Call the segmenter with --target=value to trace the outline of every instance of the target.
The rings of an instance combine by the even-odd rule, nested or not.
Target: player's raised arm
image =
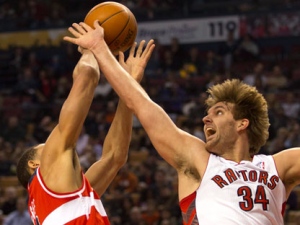
[[[43,177],[48,187],[55,191],[61,190],[66,191],[66,185],[71,183],[74,178],[74,171],[79,165],[74,153],[75,145],[90,107],[94,94],[95,87],[97,86],[100,74],[98,65],[92,53],[88,50],[84,50],[82,55],[73,72],[73,84],[66,100],[63,105],[59,116],[59,120],[57,125],[51,133],[46,142],[41,157],[41,164],[40,169]],[[72,187],[68,187],[72,190],[79,187]],[[76,173],[77,177],[80,176],[80,173]],[[57,179],[57,177],[61,177],[63,179]]]

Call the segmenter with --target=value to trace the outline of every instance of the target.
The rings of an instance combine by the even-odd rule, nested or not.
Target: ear
[[[35,160],[29,160],[28,163],[29,168],[34,170],[40,165],[39,161]]]
[[[242,131],[246,129],[249,125],[249,120],[247,119],[242,119],[238,121],[238,124],[237,131]]]

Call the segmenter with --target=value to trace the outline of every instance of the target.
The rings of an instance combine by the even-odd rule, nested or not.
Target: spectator
[[[230,70],[232,65],[235,51],[237,47],[237,43],[234,38],[234,33],[233,31],[229,31],[227,35],[227,37],[226,41],[221,44],[219,48],[219,53],[223,60],[225,70]]]
[[[100,98],[109,99],[109,98],[112,93],[112,88],[108,82],[106,80],[105,76],[101,76],[100,79],[99,83],[95,90],[95,98]]]
[[[287,87],[288,83],[288,79],[287,78],[283,73],[281,68],[279,65],[275,65],[269,75],[268,75],[266,83],[267,83],[267,87],[269,92],[278,92],[278,91],[283,89]]]
[[[25,130],[24,126],[20,123],[19,118],[16,117],[16,116],[12,116],[8,118],[5,128],[3,128],[1,132],[4,139],[14,145],[16,144],[18,140],[22,140],[25,136],[26,131]]]
[[[258,59],[260,51],[260,49],[258,45],[251,36],[250,34],[245,34],[240,41],[235,52],[235,60],[239,61],[244,60],[254,60]]]
[[[120,170],[119,172],[113,181],[109,189],[110,189],[110,193],[113,195],[122,195],[127,196],[131,193],[135,192],[137,190],[138,184],[138,177],[133,173],[131,171],[128,166],[128,164],[125,164]]]
[[[288,129],[284,127],[282,127],[278,129],[276,137],[273,139],[269,145],[269,154],[273,154],[277,153],[282,150],[282,149],[287,147],[287,143],[286,143],[289,133]]]
[[[202,64],[202,73],[208,73],[213,74],[219,72],[220,72],[221,68],[220,60],[218,56],[215,51],[211,50],[210,49],[207,53],[206,57],[203,63]]]
[[[0,153],[0,176],[9,176],[13,174],[12,171],[12,169],[14,165],[12,161],[11,161],[6,153],[7,152],[5,152],[1,150]]]
[[[2,210],[3,214],[7,216],[8,215],[17,209],[17,189],[15,187],[11,186],[5,188],[4,196],[4,200],[0,208]]]
[[[244,82],[252,86],[256,86],[260,91],[265,92],[266,85],[267,81],[267,77],[266,77],[264,69],[264,65],[262,62],[258,62],[254,67],[253,72],[249,74],[246,75],[243,79]]]
[[[284,100],[281,104],[284,111],[284,114],[288,117],[297,119],[298,117],[299,119],[300,107],[299,99],[296,94],[297,93],[291,92],[290,91],[286,93],[286,96]]]
[[[24,94],[24,93],[32,95],[36,93],[34,92],[39,88],[38,84],[39,84],[37,79],[36,79],[34,74],[32,70],[29,66],[27,66],[23,68],[22,72],[19,76],[19,78],[18,83],[17,83],[15,88],[16,92],[20,94]]]
[[[177,37],[173,37],[172,39],[171,37],[171,42],[168,48],[171,52],[173,58],[175,69],[178,70],[183,66],[183,62],[185,61],[186,57],[186,52],[183,48],[183,47],[180,43],[178,38]]]
[[[4,220],[4,221],[3,225],[32,225],[32,222],[29,214],[27,208],[26,199],[24,198],[18,198],[17,201],[16,206],[16,210],[10,213]]]
[[[130,212],[130,216],[128,220],[124,225],[146,225],[146,222],[143,220],[141,211],[140,207],[136,206],[132,208]]]
[[[157,224],[158,221],[160,217],[160,214],[157,208],[156,202],[152,199],[147,201],[146,206],[144,212],[142,212],[142,217],[145,222],[146,225],[150,225]]]

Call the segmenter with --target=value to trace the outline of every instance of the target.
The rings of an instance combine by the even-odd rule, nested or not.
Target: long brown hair
[[[257,154],[260,149],[266,142],[269,136],[269,132],[268,130],[270,125],[269,122],[267,102],[261,93],[254,87],[248,85],[237,79],[233,79],[231,80],[227,80],[220,84],[215,85],[208,89],[209,96],[206,102],[208,109],[214,105],[219,102],[226,102],[233,103],[234,107],[232,111],[233,116],[236,120],[245,118],[249,120],[250,123],[247,129],[247,133],[248,135],[250,148],[249,151],[251,155]]]

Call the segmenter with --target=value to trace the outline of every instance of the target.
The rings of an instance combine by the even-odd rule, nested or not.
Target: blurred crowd
[[[204,48],[200,45],[184,45],[174,36],[168,45],[162,45],[156,40],[156,48],[145,72],[145,76],[141,84],[153,100],[162,106],[176,125],[199,138],[204,140],[202,118],[205,114],[204,102],[207,96],[206,89],[228,78],[238,78],[251,85],[256,86],[269,102],[270,134],[268,142],[260,151],[265,154],[274,154],[286,148],[300,146],[300,103],[299,99],[300,93],[300,50],[283,52],[261,46],[256,39],[246,33],[237,41],[230,32],[227,40],[210,49]],[[61,107],[69,92],[72,82],[72,71],[80,56],[76,46],[63,42],[58,46],[33,46],[29,48],[16,46],[0,51],[0,178],[15,176],[16,161],[27,147],[44,142],[56,124]],[[176,171],[160,158],[138,120],[134,118],[132,139],[129,152],[128,162],[120,171],[102,198],[112,225],[169,225],[183,224],[178,204]],[[54,25],[65,26],[66,18],[76,18],[92,6],[100,2],[91,0],[82,2],[74,0],[60,1],[41,1],[37,0],[17,1],[2,1],[0,8],[0,26],[3,30],[7,27],[16,29],[45,27]],[[87,170],[93,162],[101,158],[103,141],[112,121],[119,98],[102,75],[95,93],[95,97],[77,144],[77,150],[83,169]],[[31,224],[26,207],[26,191],[19,185],[5,185],[1,182],[0,191],[0,224],[9,225],[20,224],[24,225]],[[158,1],[152,0],[143,1],[123,0],[122,2],[150,19],[158,15],[157,8]],[[163,2],[161,9],[168,10],[177,9],[186,1],[168,0]],[[288,202],[289,209],[294,210],[299,209],[299,196],[293,191]],[[189,3],[198,4],[207,2],[194,0]],[[67,16],[66,11],[70,5],[73,9]],[[286,4],[295,1],[280,1]]]
[[[119,2],[125,5],[132,11],[139,21],[144,21],[162,19],[172,19],[188,17],[211,16],[221,14],[236,14],[263,11],[267,9],[281,10],[284,9],[290,10],[300,6],[299,0],[245,0],[241,1],[237,0],[115,0],[115,2]],[[94,6],[106,0],[88,0],[84,1],[78,0],[66,0],[62,1],[54,0],[25,0],[21,1],[15,0],[0,0],[0,32],[4,32],[18,30],[39,29],[63,27],[68,26],[72,23],[82,21],[90,9]]]

